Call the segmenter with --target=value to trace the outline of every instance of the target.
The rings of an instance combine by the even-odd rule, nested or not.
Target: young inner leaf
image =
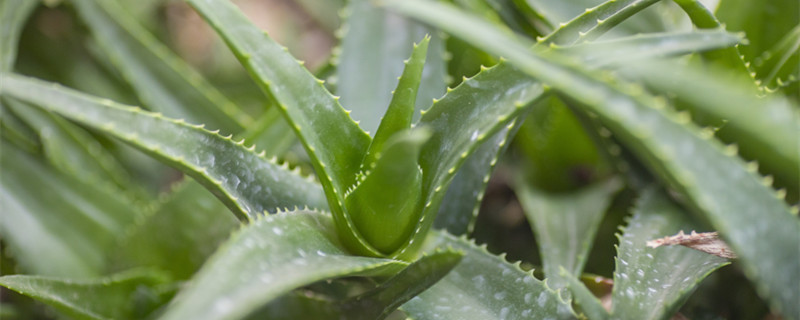
[[[430,136],[430,132],[423,128],[398,133],[387,141],[385,150],[379,154],[374,166],[366,175],[360,183],[345,196],[345,205],[358,232],[375,248],[385,254],[390,254],[407,242],[416,228],[417,216],[421,209],[422,170],[418,163],[420,149]]]

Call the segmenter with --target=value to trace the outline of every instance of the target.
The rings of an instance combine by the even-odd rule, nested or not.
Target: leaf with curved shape
[[[7,0],[0,3],[0,72],[7,72],[12,70],[17,54],[18,41],[23,28],[28,18],[33,11],[39,4],[39,0]]]
[[[548,280],[548,285],[555,290],[567,286],[567,281],[560,277],[559,267],[563,267],[571,274],[581,274],[596,234],[606,210],[611,201],[614,194],[622,188],[622,183],[617,179],[610,179],[578,190],[562,194],[554,194],[539,190],[523,181],[517,181],[515,190],[533,230],[540,248],[545,276]]]
[[[307,206],[326,209],[326,203],[318,184],[284,168],[254,152],[252,147],[248,148],[227,138],[199,127],[127,106],[118,104],[109,100],[99,99],[53,84],[13,74],[1,74],[0,79],[3,84],[0,93],[52,111],[70,119],[112,135],[189,174],[211,191],[241,219],[258,215],[266,211],[284,207]]]
[[[228,44],[230,48],[265,93],[274,98],[283,114],[305,147],[325,192],[331,210],[341,230],[340,235],[350,249],[363,255],[382,256],[379,252],[361,238],[346,230],[353,230],[352,222],[348,220],[343,203],[344,192],[355,184],[362,160],[371,142],[371,137],[354,122],[338,102],[338,98],[331,95],[324,86],[322,81],[317,79],[281,46],[251,22],[230,1],[188,0],[192,5]]]
[[[108,56],[114,67],[118,69],[134,90],[147,108],[163,113],[172,118],[183,118],[190,123],[204,124],[213,129],[220,129],[229,134],[236,134],[253,121],[251,118],[202,78],[203,77],[161,43],[115,1],[101,0],[75,0],[73,3],[79,15],[89,28],[100,47]]]
[[[575,317],[569,303],[562,300],[556,292],[547,287],[545,283],[534,278],[531,272],[522,271],[517,264],[511,264],[504,260],[503,255],[499,256],[494,255],[464,238],[457,238],[440,231],[431,232],[424,251],[429,251],[435,248],[450,247],[456,250],[464,251],[465,255],[460,263],[445,277],[426,291],[404,304],[401,309],[414,319],[534,319],[570,319]]]
[[[339,241],[330,215],[320,212],[300,210],[260,217],[233,235],[208,261],[192,279],[190,284],[178,294],[173,302],[165,311],[162,319],[237,319],[249,314],[265,304],[293,290],[319,281],[341,277],[389,275],[394,274],[408,265],[403,261],[355,256],[349,254]]]
[[[579,8],[584,11],[565,23],[561,24],[558,28],[548,35],[538,40],[539,42],[552,43],[559,45],[569,45],[594,40],[630,17],[659,1],[660,0],[610,0],[591,8],[587,6]],[[565,21],[573,16],[558,18],[556,22]],[[544,16],[552,17],[550,14]]]
[[[466,15],[445,4],[407,0],[403,1],[385,1],[396,9],[437,26],[486,50],[505,57],[522,71],[537,78],[578,102],[584,111],[594,113],[660,178],[684,194],[691,205],[707,217],[741,258],[745,272],[761,295],[769,299],[772,308],[787,314],[800,314],[800,286],[787,286],[786,283],[800,283],[800,224],[783,200],[783,196],[765,185],[752,167],[747,165],[737,156],[736,148],[726,148],[700,131],[687,117],[665,109],[665,102],[644,93],[641,87],[635,86],[622,87],[599,79],[576,66],[568,66],[561,57],[528,51],[529,44],[511,37],[487,23]],[[785,123],[794,123],[796,118],[775,119]]]
[[[76,319],[124,319],[145,318],[171,297],[171,292],[165,292],[160,286],[166,283],[167,279],[164,275],[151,270],[139,269],[124,272],[100,278],[80,280],[33,275],[11,275],[0,277],[0,285],[49,305]]]
[[[429,51],[422,61],[426,61],[420,82],[418,96],[415,89],[412,99],[413,110],[424,110],[430,106],[432,99],[440,97],[445,91],[446,64],[444,58],[444,41],[425,26],[379,7],[369,0],[355,0],[348,3],[345,23],[340,31],[344,33],[338,50],[339,54],[334,59],[336,66],[336,93],[341,96],[342,103],[352,111],[352,115],[364,130],[375,133],[388,105],[393,98],[392,92],[399,76],[404,72],[402,61],[411,55],[410,44],[423,38],[428,34],[432,34]]]
[[[122,197],[113,189],[85,182],[55,170],[34,157],[3,141],[0,156],[2,171],[0,178],[0,202],[2,206],[0,217],[0,230],[9,247],[11,255],[15,257],[24,271],[42,275],[82,278],[96,276],[104,273],[106,266],[106,258],[127,226],[141,215],[128,200]]]
[[[783,39],[768,50],[764,52],[757,58],[753,62],[757,75],[768,90],[774,90],[800,80],[796,70],[800,60],[800,24],[790,31]]]
[[[647,189],[640,198],[633,215],[623,233],[619,238],[620,242],[617,252],[613,289],[611,317],[648,320],[653,319],[670,319],[707,275],[728,263],[726,259],[683,247],[672,247],[650,248],[646,246],[647,241],[669,234],[673,234],[680,230],[688,231],[694,228],[685,213],[668,199],[664,193],[655,189]]]
[[[228,209],[199,183],[187,178],[176,186],[167,196],[156,204],[156,208],[145,217],[129,228],[125,235],[119,242],[119,248],[111,257],[113,270],[122,270],[138,267],[153,267],[168,273],[174,279],[181,280],[190,278],[239,224],[233,215],[224,214]]]

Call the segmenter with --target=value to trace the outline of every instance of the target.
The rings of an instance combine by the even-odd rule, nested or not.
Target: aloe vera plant
[[[742,0],[721,0],[717,11],[695,0],[525,1],[298,1],[297,8],[340,41],[325,66],[312,71],[294,56],[295,47],[270,37],[229,0],[186,0],[187,4],[165,4],[167,12],[195,10],[243,68],[231,69],[230,83],[252,82],[233,88],[178,56],[163,42],[165,29],[151,20],[163,4],[102,0],[69,0],[50,8],[30,0],[5,0],[0,3],[0,62],[2,242],[2,317],[65,316],[82,319],[607,319],[668,319],[680,313],[693,317],[731,316],[800,318],[800,168],[800,121],[798,101],[798,10],[771,11]],[[649,241],[689,231],[716,231],[732,254],[722,257],[681,246],[647,247]],[[503,242],[526,219],[535,242]],[[512,188],[517,198],[505,206],[495,184]],[[753,295],[751,304],[741,305],[732,291]],[[762,14],[744,20],[742,11],[757,7]],[[504,216],[511,221],[500,227],[487,222]],[[58,46],[69,46],[58,58],[49,53]],[[255,97],[252,106],[233,96]],[[793,0],[780,4],[800,10]]]

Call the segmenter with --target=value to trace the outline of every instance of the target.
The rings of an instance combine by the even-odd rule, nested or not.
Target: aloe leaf
[[[133,270],[100,278],[80,280],[42,276],[22,275],[11,275],[0,277],[0,285],[54,307],[73,318],[78,319],[124,319],[143,318],[149,315],[160,305],[166,302],[169,298],[168,294],[158,287],[168,280],[161,274],[148,270]]]
[[[655,33],[618,38],[612,40],[588,42],[566,47],[554,47],[560,54],[576,56],[586,64],[594,66],[602,66],[608,64],[620,64],[629,62],[634,59],[672,56],[717,49],[731,47],[744,41],[743,35],[730,33],[720,30],[700,30],[689,32]]]
[[[716,11],[716,17],[725,25],[728,30],[741,31],[745,32],[750,44],[739,48],[747,61],[751,61],[775,45],[796,26],[800,23],[800,2],[792,0],[776,0],[765,3],[746,0],[721,0]]]
[[[575,276],[571,274],[561,266],[559,269],[559,278],[566,280],[566,285],[572,294],[574,300],[580,311],[586,315],[588,319],[597,320],[601,320],[608,319],[610,316],[607,310],[603,306],[600,300],[596,298],[592,292]]]
[[[23,28],[30,15],[40,2],[36,0],[7,0],[0,3],[0,72],[4,72],[11,71],[16,60],[18,43]]]
[[[271,108],[266,111],[244,132],[239,136],[245,140],[245,144],[255,145],[269,157],[278,157],[282,156],[296,143],[297,139],[295,135],[289,134],[292,129],[286,122],[277,108]]]
[[[142,266],[153,267],[168,273],[174,279],[187,279],[198,270],[205,261],[239,224],[232,215],[224,214],[228,209],[200,184],[190,179],[179,184],[163,199],[156,204],[157,208],[134,226],[129,227],[129,231],[119,242],[119,248],[112,256],[112,269],[121,270]]]
[[[193,278],[188,286],[181,291],[165,312],[163,319],[234,319],[246,316],[268,302],[294,289],[320,281],[339,277],[358,276],[391,275],[405,267],[406,263],[394,260],[353,256],[339,243],[331,217],[323,213],[311,211],[292,211],[258,218],[235,234],[216,252]]]
[[[393,92],[391,101],[371,143],[362,165],[365,170],[369,170],[376,158],[377,154],[383,151],[383,145],[396,133],[410,128],[415,108],[414,107],[422,75],[429,43],[431,38],[427,36],[418,44],[414,44],[411,56],[405,63],[406,66],[401,77],[398,79],[398,83],[396,88]]]
[[[571,274],[581,274],[596,233],[604,214],[614,195],[623,186],[618,179],[612,179],[572,192],[561,194],[551,194],[540,190],[522,181],[517,181],[515,190],[534,232],[542,257],[545,276],[548,280],[549,286],[554,289],[559,289],[566,286],[567,281],[560,277],[559,268],[563,267]]]
[[[345,23],[342,29],[343,36],[339,53],[337,57],[336,92],[344,105],[351,109],[353,118],[360,121],[361,127],[366,131],[375,133],[388,105],[393,98],[391,93],[403,71],[404,66],[401,62],[411,54],[410,44],[433,32],[420,24],[376,6],[370,0],[353,0],[348,4]],[[433,98],[439,98],[445,91],[445,65],[442,39],[434,35],[430,41],[430,49],[423,61],[427,60],[420,82],[418,99],[413,100],[417,95],[415,90],[411,98],[416,110],[422,110],[429,107]],[[402,78],[409,79],[404,74]]]
[[[213,129],[220,129],[229,133],[238,133],[243,127],[253,121],[249,116],[243,113],[230,101],[203,79],[201,75],[180,59],[136,21],[116,1],[98,0],[75,0],[74,4],[83,21],[86,22],[100,47],[109,57],[112,63],[134,89],[145,106],[173,118],[183,118],[192,123],[202,123]]]
[[[767,51],[763,52],[758,58],[754,59],[754,64],[757,75],[762,81],[763,85],[772,90],[798,80],[797,67],[800,60],[800,23],[779,42]]]
[[[159,114],[148,113],[139,109],[118,104],[108,100],[99,99],[42,81],[11,74],[2,74],[0,78],[4,85],[0,89],[1,93],[57,113],[70,119],[112,135],[189,174],[211,191],[242,220],[276,208],[300,206],[306,205],[318,208],[325,208],[326,204],[319,186],[312,181],[289,171],[253,152],[253,148],[248,148],[227,138],[181,121],[165,118]]]
[[[650,188],[642,195],[632,217],[620,238],[614,276],[613,301],[611,314],[613,318],[642,319],[670,319],[704,278],[712,272],[728,263],[726,259],[680,246],[653,248],[646,247],[646,242],[663,236],[674,234],[681,230],[688,231],[694,228],[685,212],[669,201],[665,194]]]
[[[504,128],[489,138],[475,150],[473,154],[469,156],[457,172],[445,194],[433,225],[437,229],[444,229],[455,235],[462,235],[471,233],[474,226],[474,222],[479,213],[480,205],[491,174],[499,157],[509,145],[505,141],[514,136],[514,132],[519,129],[519,125],[512,128]]]
[[[437,26],[486,50],[505,57],[524,72],[536,77],[564,94],[581,103],[583,110],[593,112],[659,177],[672,185],[685,195],[689,203],[708,218],[741,258],[746,275],[752,280],[758,292],[770,300],[772,308],[788,314],[800,314],[800,304],[795,303],[800,296],[800,286],[786,286],[786,283],[800,283],[800,223],[790,212],[781,195],[762,183],[761,178],[736,155],[736,148],[724,148],[719,142],[702,135],[700,130],[689,122],[691,120],[664,109],[664,101],[644,94],[639,86],[622,88],[595,78],[581,71],[567,66],[556,56],[533,53],[526,49],[531,45],[509,37],[489,24],[461,13],[447,5],[408,0],[388,2],[393,8]],[[775,121],[795,122],[794,117]]]
[[[588,5],[578,8],[585,11],[579,14],[577,12],[567,17],[561,18],[553,22],[560,22],[572,18],[568,22],[561,24],[558,28],[548,35],[538,40],[539,42],[552,43],[559,45],[569,45],[594,40],[630,17],[659,1],[660,0],[610,0],[590,9]],[[545,17],[553,17],[557,15],[544,14]]]
[[[130,185],[130,176],[116,159],[103,148],[97,140],[84,130],[65,120],[43,110],[23,105],[19,102],[7,99],[6,104],[13,112],[25,121],[38,132],[44,154],[51,165],[64,172],[86,182],[106,184],[119,190],[126,189],[130,196],[134,195],[143,197],[144,191],[138,190]]]
[[[531,273],[521,270],[518,264],[510,264],[504,260],[503,255],[497,256],[486,251],[485,247],[480,247],[463,238],[456,238],[443,232],[436,231],[430,234],[425,251],[429,251],[435,248],[450,247],[464,252],[464,256],[459,264],[445,277],[427,290],[403,305],[401,309],[414,319],[569,319],[574,317],[569,303],[562,300],[556,292],[547,287],[545,283],[534,278]]]
[[[362,239],[347,231],[353,228],[342,205],[344,192],[353,185],[360,170],[360,165],[371,141],[370,136],[357,125],[339,103],[338,98],[331,95],[320,80],[315,78],[283,48],[252,23],[232,4],[226,1],[188,0],[228,44],[230,48],[263,90],[277,101],[278,106],[304,145],[322,185],[332,212],[338,224],[342,226],[340,234],[351,250],[364,255],[381,256],[378,252]]]
[[[0,230],[12,254],[26,272],[44,275],[74,277],[89,277],[102,274],[106,265],[106,256],[126,227],[140,215],[128,201],[112,190],[84,182],[56,171],[4,141],[0,155],[3,173],[0,177],[0,201],[3,213],[0,217]]]
[[[800,174],[800,137],[797,133],[797,129],[800,124],[800,116],[789,100],[778,95],[758,98],[753,90],[739,83],[721,78],[722,74],[706,71],[695,70],[686,66],[654,62],[638,63],[634,66],[621,71],[643,81],[649,86],[663,92],[670,92],[676,94],[678,98],[688,103],[691,111],[695,114],[718,121],[726,121],[725,127],[716,134],[723,140],[737,143],[743,156],[757,160],[766,171],[782,178],[782,182],[796,189],[800,183],[797,178]]]
[[[423,171],[418,164],[420,149],[430,136],[430,132],[421,127],[420,129],[397,133],[387,144],[372,168],[366,169],[365,177],[345,194],[345,205],[348,209],[357,233],[375,248],[388,256],[410,239],[419,218],[415,216],[421,212]]]
[[[427,289],[449,273],[461,260],[463,253],[455,251],[437,251],[430,254],[424,255],[394,276],[381,284],[376,288],[346,301],[339,308],[351,312],[347,319],[384,319],[397,309],[398,307]]]

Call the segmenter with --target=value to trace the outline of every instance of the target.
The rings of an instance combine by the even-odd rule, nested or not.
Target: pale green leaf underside
[[[165,297],[160,295],[158,285],[164,283],[166,278],[162,274],[145,270],[133,270],[105,277],[82,280],[78,280],[32,275],[12,275],[0,277],[0,285],[54,307],[76,319],[126,319],[143,318],[147,316],[164,302]]]
[[[345,25],[342,29],[344,36],[341,42],[340,53],[337,58],[336,91],[345,106],[352,111],[353,118],[360,121],[360,126],[368,132],[375,133],[391,99],[398,78],[403,72],[403,62],[411,53],[411,44],[419,41],[427,34],[433,33],[429,28],[391,12],[387,12],[385,8],[375,7],[374,2],[369,0],[349,1]],[[431,104],[432,99],[440,97],[445,91],[445,68],[443,40],[433,34],[427,56],[419,93],[416,100],[416,110],[427,109]]]
[[[623,186],[618,179],[612,179],[573,192],[562,194],[549,194],[521,181],[516,184],[517,195],[533,228],[542,257],[545,276],[548,280],[548,284],[556,290],[566,286],[566,281],[560,277],[559,267],[563,267],[571,274],[577,275],[581,274],[596,233],[607,207],[610,203],[614,194]]]
[[[788,314],[800,314],[800,304],[795,303],[800,296],[800,286],[787,286],[786,283],[800,283],[800,222],[790,213],[787,205],[752,172],[748,171],[743,161],[715,141],[701,137],[699,129],[671,112],[657,108],[665,103],[635,90],[626,90],[598,80],[582,71],[567,67],[555,56],[534,54],[528,50],[529,44],[523,44],[484,22],[465,15],[447,5],[408,0],[404,1],[387,1],[394,8],[439,27],[483,49],[505,57],[527,74],[534,76],[577,101],[584,110],[596,113],[610,129],[640,158],[664,180],[674,185],[687,196],[687,200],[705,214],[741,257],[746,274],[752,279],[760,294],[770,299],[773,307]]]
[[[645,245],[647,241],[683,231],[688,233],[694,229],[686,213],[670,201],[663,192],[650,189],[645,192],[639,202],[633,216],[620,239],[616,260],[611,317],[617,319],[670,319],[704,278],[713,271],[728,264],[726,259],[681,246],[650,248]]]
[[[521,271],[518,264],[507,263],[502,256],[497,256],[463,238],[457,238],[440,231],[433,231],[426,242],[425,251],[430,251],[436,248],[449,247],[466,253],[460,263],[445,277],[426,291],[412,299],[401,307],[412,319],[456,319],[460,320],[473,319],[487,320],[492,319],[570,319],[574,317],[570,305],[559,298],[556,292],[551,290],[542,282],[534,278],[530,272]]]
[[[190,123],[204,124],[211,129],[220,129],[227,134],[235,134],[252,121],[250,117],[239,110],[236,106],[213,87],[198,73],[154,37],[115,1],[103,0],[74,0],[73,3],[82,19],[88,26],[99,46],[108,57],[113,66],[119,70],[148,109],[160,112],[171,118],[183,118]]]
[[[0,202],[2,209],[0,216],[0,230],[4,240],[9,246],[9,252],[17,261],[23,271],[43,275],[71,277],[89,277],[104,274],[107,255],[127,226],[139,216],[134,207],[111,188],[85,182],[57,171],[3,140],[0,162],[2,168],[0,178]]]
[[[79,123],[92,127],[118,138],[142,150],[168,164],[182,170],[196,179],[210,190],[242,219],[284,207],[307,206],[319,208],[327,207],[321,188],[315,182],[291,172],[247,148],[227,138],[201,128],[132,107],[118,104],[108,100],[99,99],[56,85],[12,74],[2,74],[0,78],[3,84],[0,93],[52,111]]]
[[[165,312],[163,319],[237,319],[249,314],[265,304],[294,289],[324,280],[352,276],[391,275],[408,265],[403,262],[392,260],[349,255],[339,241],[330,214],[312,211],[290,211],[258,218],[235,234],[213,255],[193,278],[190,283],[175,299]]]

